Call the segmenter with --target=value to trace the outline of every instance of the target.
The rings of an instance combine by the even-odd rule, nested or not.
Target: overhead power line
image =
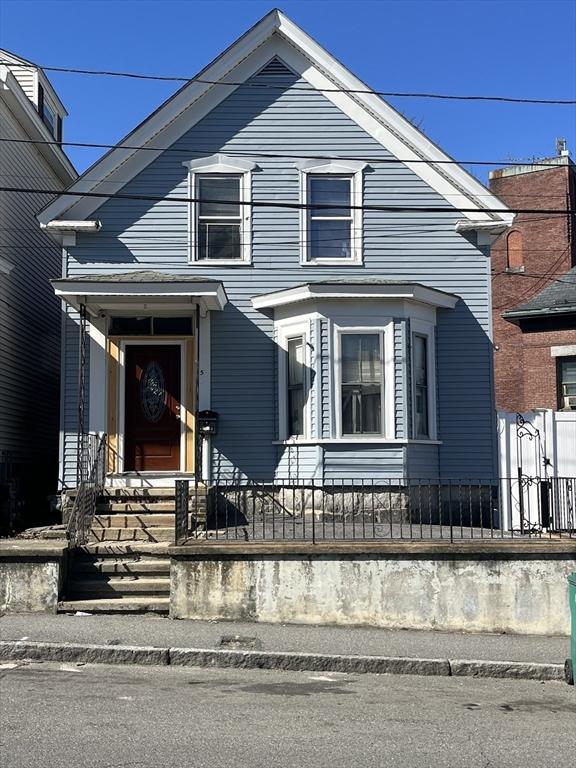
[[[293,202],[273,201],[256,201],[220,200],[182,196],[178,197],[122,193],[86,192],[40,188],[14,187],[0,186],[0,192],[32,194],[50,194],[56,196],[68,197],[72,196],[104,199],[119,199],[154,202],[172,203],[199,203],[247,207],[254,208],[275,208],[315,210],[335,209],[347,211],[354,210],[390,212],[445,213],[506,213],[560,215],[576,214],[576,209],[543,209],[521,208],[516,209],[506,208],[469,208],[446,206],[434,206],[378,205],[370,204],[358,205],[297,203]]]
[[[339,93],[376,95],[384,97],[415,98],[424,98],[444,100],[483,101],[488,101],[531,104],[567,105],[576,104],[576,99],[552,99],[515,97],[484,95],[468,95],[445,94],[426,92],[406,92],[378,91],[370,89],[317,88],[313,86],[305,86],[291,85],[289,89],[307,91],[314,90],[323,93]],[[286,83],[267,83],[251,81],[227,82],[210,80],[200,77],[156,75],[132,72],[35,65],[45,71],[73,74],[113,77],[170,82],[194,82],[214,86],[234,87],[245,86],[260,89],[286,89]],[[1,63],[14,67],[29,68],[29,65],[16,65],[9,62],[0,60]]]
[[[507,166],[526,165],[555,168],[559,165],[555,163],[536,161],[466,160],[442,159],[404,159],[380,157],[348,156],[328,154],[293,154],[253,151],[238,151],[226,149],[224,153],[229,156],[289,160],[327,160],[358,161],[370,163],[399,164],[419,163],[432,164],[498,166]],[[188,156],[195,155],[199,157],[206,157],[206,152],[197,151],[186,148],[166,147],[153,147],[138,145],[101,143],[91,142],[53,141],[0,137],[0,142],[23,144],[69,146],[84,148],[119,149],[139,150],[163,153],[176,153]]]

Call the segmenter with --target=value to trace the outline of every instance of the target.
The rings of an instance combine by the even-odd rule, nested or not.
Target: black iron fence
[[[80,480],[77,488],[73,506],[67,524],[67,537],[74,545],[79,546],[87,542],[89,533],[96,510],[97,501],[103,490],[105,481],[107,465],[107,436],[90,433],[83,436],[83,448],[81,460],[85,468],[85,479]]]
[[[302,540],[313,542],[332,540],[409,540],[532,539],[576,538],[576,478],[533,478],[522,477],[491,480],[398,479],[378,481],[355,479],[288,479],[265,483],[246,480],[220,480],[208,485],[193,481],[176,481],[175,539],[177,544],[187,540],[229,541]]]

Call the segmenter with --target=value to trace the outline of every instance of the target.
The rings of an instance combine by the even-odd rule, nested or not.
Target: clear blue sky
[[[386,91],[417,91],[550,98],[576,98],[576,2],[572,0],[424,0],[287,0],[278,6],[371,87]],[[0,46],[43,65],[119,70],[168,75],[194,75],[276,4],[255,0],[0,0]],[[443,102],[412,98],[389,100],[456,159],[506,160],[555,155],[555,137],[566,137],[576,158],[576,108],[571,106],[546,106],[487,103]],[[53,73],[50,77],[70,114],[65,127],[65,138],[72,141],[115,143],[177,89],[177,84]],[[69,148],[69,155],[80,172],[100,156],[100,150]],[[474,171],[484,180],[488,171],[479,167]]]

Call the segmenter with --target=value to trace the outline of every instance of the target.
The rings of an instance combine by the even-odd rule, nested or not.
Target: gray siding
[[[147,269],[207,275],[224,281],[230,303],[224,312],[212,314],[212,407],[221,414],[221,427],[215,442],[215,472],[227,467],[256,477],[273,476],[278,458],[271,447],[277,433],[275,359],[271,319],[251,309],[251,296],[334,275],[383,277],[418,281],[463,297],[456,311],[441,312],[438,328],[441,454],[441,471],[454,475],[468,474],[472,467],[491,467],[494,455],[491,390],[487,383],[490,349],[486,334],[489,328],[488,271],[485,255],[453,229],[461,215],[456,211],[445,213],[364,212],[364,265],[345,268],[299,266],[299,212],[280,208],[256,208],[253,212],[253,264],[246,267],[188,266],[187,206],[170,201],[156,203],[116,199],[104,203],[95,215],[104,223],[99,235],[82,235],[71,252],[70,275]],[[298,170],[287,154],[338,154],[358,158],[395,159],[325,97],[287,71],[274,67],[274,74],[264,72],[255,77],[284,86],[280,89],[240,87],[172,146],[178,152],[164,152],[123,189],[130,194],[187,195],[187,178],[182,162],[203,155],[250,152],[278,153],[282,158],[258,157],[259,171],[253,174],[253,200],[298,201]],[[445,201],[400,162],[374,163],[363,181],[366,204],[447,205]],[[326,450],[326,472],[340,473],[353,466],[368,476],[402,467],[402,449],[395,446],[385,449],[369,446]],[[329,436],[331,417],[327,403],[329,340],[324,322],[321,328],[322,436]],[[406,430],[400,408],[396,414],[398,430]],[[469,439],[472,411],[474,440]]]
[[[401,479],[405,474],[405,452],[403,446],[393,445],[386,446],[373,444],[368,444],[364,447],[359,445],[342,445],[330,444],[325,447],[324,456],[324,480],[351,479],[383,480],[392,479]]]
[[[408,475],[411,479],[424,480],[433,480],[440,477],[439,453],[439,445],[413,444],[407,446],[407,463]]]
[[[34,215],[51,199],[51,195],[0,193],[0,256],[13,267],[8,275],[0,273],[0,460],[3,451],[7,451],[25,477],[32,469],[39,478],[49,465],[55,487],[58,443],[61,308],[48,281],[61,273],[61,251],[51,238],[40,230]],[[58,188],[62,185],[48,164],[31,145],[3,143],[0,152],[0,182],[5,185],[29,187],[36,185]],[[0,97],[0,135],[4,138],[25,138],[26,134]]]

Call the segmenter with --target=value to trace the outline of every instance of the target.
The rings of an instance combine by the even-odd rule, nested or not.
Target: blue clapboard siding
[[[330,332],[330,327],[329,322],[325,319],[320,320],[320,327],[321,335],[320,339],[321,361],[319,374],[321,379],[321,411],[320,415],[321,423],[321,438],[331,438],[333,429],[331,389],[332,363],[332,356]]]
[[[323,465],[323,450],[321,446],[317,445],[287,445],[278,447],[278,466],[276,472],[276,477],[280,479],[301,479],[305,480],[313,478],[321,478]]]
[[[405,448],[398,445],[386,445],[368,444],[364,446],[356,444],[341,445],[331,444],[325,446],[324,453],[324,480],[349,479],[384,480],[401,478],[406,474],[405,463]]]
[[[251,309],[251,296],[330,276],[375,276],[418,281],[462,296],[458,310],[441,312],[438,328],[441,450],[441,471],[460,475],[474,466],[491,467],[494,452],[491,390],[487,384],[491,353],[486,334],[489,324],[487,261],[479,249],[453,230],[460,213],[411,213],[366,211],[364,218],[364,265],[353,267],[300,267],[299,262],[299,211],[279,208],[256,208],[253,212],[253,265],[244,267],[188,266],[188,208],[173,201],[153,202],[115,199],[105,202],[96,213],[104,228],[96,235],[79,235],[77,247],[71,249],[70,275],[150,269],[207,276],[223,280],[230,302],[224,312],[212,314],[212,407],[221,414],[221,426],[215,442],[215,473],[224,467],[257,477],[273,476],[279,456],[271,447],[277,435],[276,398],[276,356],[271,319]],[[122,190],[129,194],[187,195],[187,177],[182,161],[215,153],[340,154],[348,157],[394,159],[381,145],[304,81],[277,64],[255,77],[258,81],[283,85],[283,89],[240,87],[173,145],[179,151],[162,153]],[[401,162],[374,163],[364,177],[366,204],[446,205],[446,201]],[[253,174],[253,200],[298,202],[298,171],[292,159],[258,157],[259,170]],[[369,477],[379,472],[402,468],[402,450],[396,446],[385,449],[369,446],[326,450],[326,471],[344,473],[349,466]],[[327,323],[322,320],[320,334],[322,395],[319,422],[323,438],[331,435],[332,423],[326,366],[330,355]],[[396,415],[398,429],[406,430],[400,409]]]
[[[395,430],[396,438],[402,438],[407,436],[405,421],[405,389],[406,385],[405,368],[405,340],[404,335],[406,320],[396,319],[394,322],[394,344],[395,366]]]
[[[433,480],[440,477],[439,452],[439,446],[412,443],[407,446],[407,465],[408,475],[411,479],[424,480]]]

